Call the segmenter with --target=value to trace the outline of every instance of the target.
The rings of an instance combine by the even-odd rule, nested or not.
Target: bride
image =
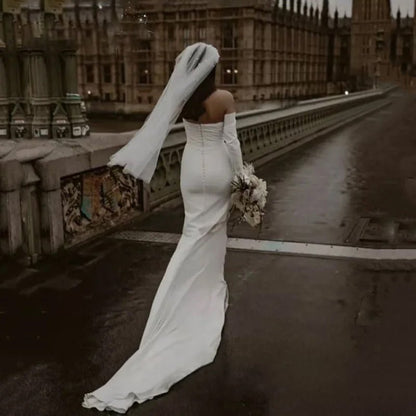
[[[143,126],[131,141],[111,158],[109,165],[122,165],[125,171],[148,182],[153,174],[162,143],[179,115],[183,119],[187,139],[181,163],[180,185],[185,211],[185,218],[182,235],[161,282],[154,300],[139,348],[123,365],[105,385],[84,396],[82,407],[125,413],[135,402],[141,403],[165,392],[175,383],[199,368],[210,363],[214,360],[220,342],[228,296],[227,287],[223,275],[227,236],[226,226],[230,204],[230,184],[234,175],[242,169],[242,159],[240,145],[237,137],[234,99],[231,93],[215,88],[215,71],[219,56],[215,47],[204,43],[197,43],[187,47],[176,59],[175,69],[157,104]]]

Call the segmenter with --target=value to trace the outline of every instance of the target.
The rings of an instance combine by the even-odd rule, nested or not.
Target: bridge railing
[[[259,166],[311,139],[321,132],[331,128],[333,129],[360,115],[363,105],[370,103],[375,103],[386,96],[392,89],[373,90],[351,94],[347,96],[343,95],[328,97],[300,102],[300,105],[286,109],[276,108],[269,109],[253,110],[237,114],[237,129],[242,148],[244,160],[253,162],[255,166]],[[155,175],[148,189],[149,195],[148,201],[151,209],[167,201],[179,196],[179,185],[180,159],[186,141],[183,122],[173,128],[162,150]]]
[[[143,214],[169,201],[180,201],[179,181],[180,163],[186,140],[184,127],[181,123],[174,126],[162,149],[154,177],[148,186],[123,173],[119,168],[108,168],[106,164],[110,156],[130,140],[135,132],[115,133],[92,133],[90,137],[81,139],[41,140],[0,140],[0,253],[11,255],[21,253],[35,261],[39,255],[56,253],[60,249],[71,246]],[[314,138],[387,104],[386,96],[390,90],[372,90],[366,92],[303,102],[298,106],[286,109],[273,108],[249,111],[237,114],[237,127],[245,161],[250,161],[259,166],[288,151]]]

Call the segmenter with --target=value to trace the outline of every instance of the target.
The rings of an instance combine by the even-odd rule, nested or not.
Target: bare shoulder
[[[206,113],[206,115],[200,118],[200,121],[205,122],[219,122],[224,120],[224,115],[228,113],[232,113],[236,111],[233,96],[229,91],[217,89],[204,101],[204,105]]]
[[[230,113],[235,111],[235,103],[234,98],[232,93],[226,90],[218,89],[217,89],[213,95],[216,97],[212,97],[216,100],[216,103],[222,107],[224,111],[224,113]]]
[[[234,98],[232,93],[231,92],[227,90],[217,89],[215,93],[217,94],[218,98],[219,99],[224,101],[225,102],[234,102]]]

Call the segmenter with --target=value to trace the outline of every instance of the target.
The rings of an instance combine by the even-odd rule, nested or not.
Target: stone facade
[[[374,86],[381,82],[396,82],[406,85],[412,85],[416,58],[415,19],[398,15],[393,20],[389,0],[354,0],[352,18],[329,15],[329,0],[321,0],[320,9],[298,0],[53,0],[43,3],[39,0],[21,2],[26,6],[16,13],[0,12],[0,137],[70,137],[70,132],[83,135],[88,133],[80,97],[85,98],[87,112],[115,114],[149,113],[163,90],[174,67],[174,59],[184,47],[197,41],[204,41],[217,46],[221,56],[217,72],[217,86],[232,91],[237,101],[243,102],[262,100],[294,100],[356,90]],[[30,78],[39,81],[31,88],[21,82]],[[46,32],[51,42],[39,42]],[[60,103],[51,101],[51,97],[61,97]],[[48,4],[49,10],[42,10],[42,4]],[[18,66],[19,59],[27,64]]]
[[[351,19],[345,16],[343,18],[339,18],[338,11],[335,10],[334,19],[330,21],[329,42],[328,65],[328,70],[327,74],[328,78],[328,93],[339,92],[347,90],[351,91],[355,89],[350,80],[350,66],[351,44]]]
[[[396,21],[392,33],[391,61],[393,69],[393,77],[403,85],[409,87],[416,87],[416,32],[415,19],[407,16],[403,19],[399,10],[396,16]]]
[[[64,4],[57,28],[65,35],[73,28],[78,41],[78,76],[81,95],[87,98],[88,111],[115,113],[149,112],[160,95],[173,69],[175,57],[188,45],[198,41],[208,42],[218,47],[221,57],[217,72],[217,87],[230,90],[238,101],[280,99],[321,96],[328,92],[328,62],[329,44],[332,22],[328,14],[328,0],[323,0],[322,11],[298,0],[237,0],[177,0],[127,1],[107,0],[71,1],[67,0]],[[340,91],[339,72],[338,78],[334,79],[333,91]]]
[[[88,135],[88,127],[82,105],[82,101],[78,91],[77,63],[76,52],[77,44],[69,38],[58,38],[54,28],[55,15],[47,9],[42,10],[40,1],[7,1],[1,2],[0,9],[0,139],[17,138],[49,138],[80,137]]]
[[[350,74],[356,85],[376,86],[381,82],[393,82],[408,86],[415,84],[416,50],[415,40],[416,36],[416,19],[407,17],[403,20],[399,10],[395,20],[392,16],[391,4],[390,0],[354,0],[353,4],[351,24],[351,47]]]
[[[62,17],[62,29],[76,22],[79,45],[78,73],[82,96],[89,97],[87,104],[90,111],[114,113],[149,112],[161,93],[173,69],[174,59],[185,46],[198,41],[210,42],[219,49],[221,59],[218,65],[217,80],[218,87],[230,90],[238,101],[281,99],[297,99],[373,87],[379,83],[390,82],[411,86],[416,62],[416,19],[399,15],[394,19],[391,15],[390,0],[354,0],[352,18],[329,15],[329,0],[322,0],[321,10],[299,0],[144,0],[136,1],[124,0],[80,1],[74,6],[73,1],[67,0]]]

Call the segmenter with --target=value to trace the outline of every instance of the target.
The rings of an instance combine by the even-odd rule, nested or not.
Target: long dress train
[[[223,275],[227,236],[226,225],[230,203],[230,183],[234,173],[242,164],[240,147],[236,133],[235,113],[225,114],[224,123],[198,124],[184,121],[187,140],[182,158],[180,184],[185,210],[185,218],[182,235],[161,282],[155,297],[139,348],[123,365],[107,383],[93,392],[84,395],[83,407],[125,413],[134,402],[141,403],[165,392],[175,383],[197,369],[213,361],[220,342],[228,300],[228,291]]]

